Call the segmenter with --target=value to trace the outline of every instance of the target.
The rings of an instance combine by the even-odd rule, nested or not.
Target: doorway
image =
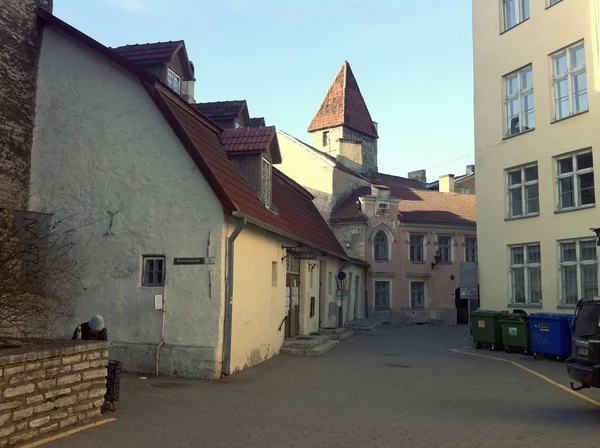
[[[286,310],[287,314],[285,322],[285,338],[291,338],[295,337],[299,334],[300,320],[299,296],[300,276],[300,262],[292,254],[288,254],[286,261]]]

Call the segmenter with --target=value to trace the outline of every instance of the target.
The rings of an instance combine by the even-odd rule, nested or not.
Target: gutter
[[[315,244],[282,230],[274,226],[267,224],[248,215],[241,212],[235,211],[231,214],[235,217],[242,219],[250,223],[276,234],[297,242],[327,254],[346,261],[350,261],[350,259],[347,255],[343,255],[332,252],[320,247],[315,246]]]
[[[232,330],[233,304],[233,286],[234,264],[234,249],[235,241],[245,226],[247,220],[242,216],[240,221],[228,239],[227,244],[226,288],[224,327],[222,361],[222,375],[229,375],[231,360]],[[237,218],[237,212],[233,212]]]

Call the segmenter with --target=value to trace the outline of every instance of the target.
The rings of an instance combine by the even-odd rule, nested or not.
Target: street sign
[[[478,292],[477,263],[469,263],[463,262],[460,266],[460,293],[461,299],[477,298]]]
[[[174,265],[192,265],[211,264],[215,264],[215,257],[189,257],[187,258],[174,258]]]

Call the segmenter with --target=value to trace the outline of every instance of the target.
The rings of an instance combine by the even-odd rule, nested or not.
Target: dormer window
[[[261,197],[266,207],[269,208],[271,207],[271,163],[267,159],[263,158],[262,161],[262,178],[261,193]]]
[[[181,93],[181,80],[179,76],[174,72],[172,70],[168,69],[168,73],[167,78],[168,86],[174,91],[179,94]]]

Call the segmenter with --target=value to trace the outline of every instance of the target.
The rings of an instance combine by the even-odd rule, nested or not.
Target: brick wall
[[[63,429],[82,421],[100,416],[100,408],[104,401],[107,368],[107,342],[85,341],[62,341],[55,344],[47,344],[42,346],[0,351],[0,446],[13,445],[29,439]]]
[[[21,209],[26,207],[28,193],[30,157],[35,111],[35,102],[38,62],[41,45],[41,29],[36,19],[36,13],[38,6],[51,11],[53,0],[2,0],[0,11],[0,99],[0,168],[0,202],[17,197]]]

